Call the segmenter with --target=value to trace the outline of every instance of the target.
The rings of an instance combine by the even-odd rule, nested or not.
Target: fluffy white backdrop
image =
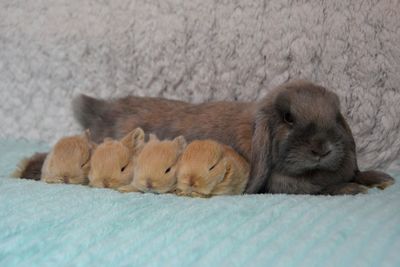
[[[113,97],[131,94],[151,96],[160,96],[197,102],[213,100],[255,100],[261,97],[272,87],[293,78],[307,78],[328,87],[340,95],[343,109],[356,138],[361,166],[385,168],[399,157],[400,151],[399,129],[400,125],[400,2],[387,0],[308,1],[268,0],[219,1],[213,0],[124,0],[102,1],[91,0],[29,1],[1,0],[0,5],[0,118],[1,124],[0,137],[40,140],[52,143],[59,137],[79,131],[77,123],[73,120],[70,105],[72,97],[80,92],[100,97]]]

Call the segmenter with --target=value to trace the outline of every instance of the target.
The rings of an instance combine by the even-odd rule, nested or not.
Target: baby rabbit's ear
[[[175,142],[178,146],[179,154],[181,154],[186,147],[187,145],[186,139],[182,135],[177,137],[172,141]]]
[[[90,142],[91,138],[91,133],[89,129],[86,129],[82,135],[81,134],[82,138],[83,138],[88,142]]]
[[[122,144],[130,149],[133,149],[134,143],[134,137],[133,139],[134,133],[136,129],[132,131],[125,135],[120,141]]]
[[[129,148],[129,149],[136,150],[138,144],[139,146],[142,141],[143,144],[144,140],[144,133],[142,129],[141,128],[137,128],[135,129],[122,138],[121,143],[125,146]]]
[[[228,157],[224,157],[220,160],[222,161],[218,164],[222,164],[224,167],[225,172],[224,175],[220,175],[218,178],[217,183],[221,183],[225,177],[230,176],[230,174],[232,171],[232,166],[231,162],[226,158]]]
[[[93,152],[97,147],[99,145],[94,142],[90,142],[89,146],[91,151]]]
[[[149,134],[149,141],[159,141],[158,137],[154,134],[150,133],[152,134]]]
[[[143,148],[144,144],[145,135],[144,131],[140,128],[135,128],[137,129],[133,130],[132,136],[133,144],[133,148],[135,152],[139,151]]]
[[[82,139],[83,137],[84,139],[87,143],[89,147],[90,151],[94,151],[97,147],[97,144],[92,141],[91,138],[91,133],[89,129],[86,129],[82,135]]]

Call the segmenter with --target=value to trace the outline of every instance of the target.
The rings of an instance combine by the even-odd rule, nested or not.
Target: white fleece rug
[[[182,266],[233,267],[239,266],[326,267],[389,267],[400,266],[400,174],[392,173],[398,182],[384,191],[373,189],[367,194],[352,196],[318,196],[269,194],[215,197],[208,199],[182,198],[171,194],[152,194],[130,193],[124,194],[108,189],[96,189],[85,186],[58,184],[51,184],[8,177],[21,157],[30,155],[34,151],[47,149],[45,144],[0,139],[0,267],[111,266],[165,266],[178,267]]]
[[[293,78],[307,78],[330,88],[340,95],[344,113],[347,117],[355,134],[361,167],[387,168],[400,154],[399,121],[400,109],[400,2],[391,0],[335,1],[246,0],[242,1],[180,0],[50,1],[22,1],[2,0],[0,4],[0,137],[24,138],[52,142],[64,135],[79,131],[70,111],[70,99],[81,91],[101,98],[131,94],[168,97],[196,102],[218,99],[241,100],[254,100],[263,96],[271,87]]]

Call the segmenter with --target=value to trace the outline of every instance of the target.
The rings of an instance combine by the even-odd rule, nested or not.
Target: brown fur
[[[23,158],[25,159],[21,160],[17,167],[17,169],[13,172],[12,177],[19,178],[36,180],[40,180],[41,176],[41,170],[44,162],[48,153],[35,153],[35,154],[28,158]]]
[[[92,147],[88,130],[84,134],[80,135],[62,138],[56,143],[44,161],[41,172],[41,180],[50,183],[60,183],[83,184],[87,184],[87,177],[89,170],[89,163]]]
[[[125,98],[108,101],[95,99],[82,95],[74,101],[74,114],[83,127],[92,129],[97,140],[108,136],[119,137],[136,127],[142,127],[145,131],[153,132],[163,139],[170,139],[181,134],[189,141],[200,139],[212,139],[231,147],[251,163],[251,173],[245,193],[272,192],[270,193],[318,194],[323,191],[329,192],[323,188],[353,181],[358,170],[355,151],[355,145],[351,131],[340,111],[339,99],[334,93],[322,87],[306,81],[293,81],[271,90],[266,97],[256,102],[229,102],[225,101],[196,104],[190,104],[185,102],[156,98],[130,96]],[[343,146],[335,153],[337,161],[333,160],[325,168],[304,166],[311,151],[316,154],[325,152],[330,144],[324,141],[330,138],[331,142],[336,135],[341,135]],[[292,126],[284,121],[284,110],[289,110],[301,124]],[[291,157],[288,153],[297,154],[296,164],[287,164]],[[293,149],[289,152],[288,147],[297,145],[295,143],[303,143],[299,150]],[[310,134],[306,135],[308,126]]]
[[[242,194],[246,186],[249,174],[249,166],[245,159],[239,155],[229,146],[223,145],[211,140],[197,140],[189,144],[186,148],[179,162],[177,193],[179,195],[208,197],[218,195],[231,195]]]
[[[166,193],[174,191],[176,186],[176,173],[178,160],[186,145],[185,139],[181,136],[177,137],[172,141],[168,140],[161,141],[154,135],[150,135],[150,139],[139,154],[135,165],[134,178],[130,185],[120,188],[119,191],[124,192],[134,191],[138,188],[141,192]]]
[[[135,158],[144,145],[144,133],[142,129],[138,128],[129,133],[119,141],[106,138],[103,143],[96,147],[90,162],[89,185],[93,187],[104,188],[111,188],[115,189],[128,184],[132,181],[135,162]]]
[[[113,100],[109,102],[92,98],[83,95],[74,100],[74,115],[82,125],[87,125],[92,131],[94,140],[100,141],[107,137],[120,138],[136,127],[140,127],[146,132],[154,133],[161,139],[172,139],[182,134],[188,142],[199,139],[212,139],[231,146],[246,158],[250,159],[253,119],[256,109],[253,103],[224,101],[199,104],[190,104],[185,102],[158,98],[129,96],[121,99]]]

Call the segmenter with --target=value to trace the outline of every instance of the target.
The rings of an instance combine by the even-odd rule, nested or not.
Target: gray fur
[[[81,93],[103,98],[123,96],[129,94],[166,97],[194,102],[213,100],[259,100],[273,87],[289,79],[298,78],[310,79],[335,91],[340,97],[344,115],[351,126],[356,139],[360,168],[386,168],[400,156],[400,104],[400,19],[400,2],[388,0],[299,1],[281,0],[262,1],[258,0],[236,1],[188,0],[127,0],[105,1],[89,0],[49,1],[16,1],[0,0],[0,122],[0,137],[37,139],[53,143],[62,136],[78,133],[80,128],[73,118],[70,104],[73,97]]]

